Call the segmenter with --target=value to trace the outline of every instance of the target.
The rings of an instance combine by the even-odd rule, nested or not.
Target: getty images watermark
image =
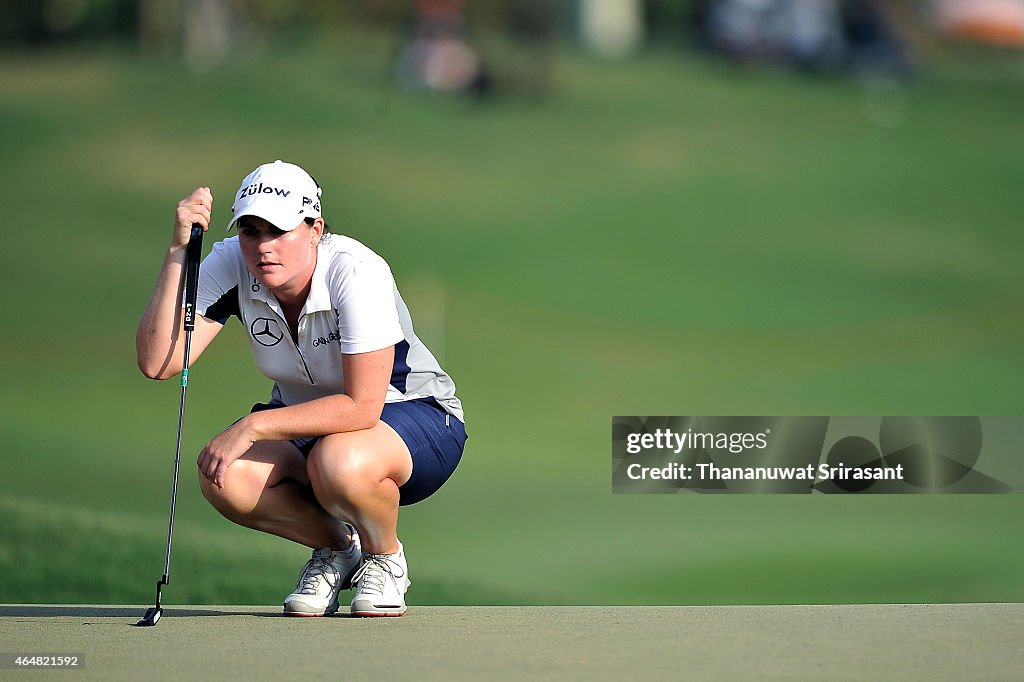
[[[616,493],[977,493],[1006,493],[1024,489],[1024,467],[1018,454],[1024,431],[1024,417],[614,417],[612,423],[612,490]]]

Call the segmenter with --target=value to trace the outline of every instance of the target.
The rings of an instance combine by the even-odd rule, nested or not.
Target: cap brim
[[[255,208],[243,210],[233,217],[226,227],[226,231],[230,231],[237,226],[237,222],[242,218],[248,216],[253,216],[261,218],[267,221],[279,230],[287,232],[296,229],[303,220],[302,218],[295,219],[289,227],[283,227],[292,219],[282,215],[272,215],[272,212],[259,209]]]

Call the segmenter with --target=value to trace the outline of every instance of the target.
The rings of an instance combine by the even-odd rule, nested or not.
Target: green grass
[[[805,79],[774,72],[735,72],[689,56],[652,53],[616,66],[560,54],[553,97],[538,103],[512,98],[479,104],[399,93],[382,77],[381,46],[366,35],[249,55],[206,73],[110,50],[0,56],[0,179],[11,210],[5,233],[6,325],[2,340],[4,471],[0,483],[0,602],[147,602],[161,569],[178,394],[176,382],[146,382],[134,367],[133,333],[162,257],[175,202],[198,183],[214,188],[216,224],[227,223],[229,199],[245,171],[275,157],[301,162],[322,182],[328,221],[386,256],[416,315],[423,281],[440,282],[444,292],[444,360],[466,404],[470,437],[465,461],[442,494],[402,512],[402,536],[413,560],[413,604],[635,604],[927,601],[1020,601],[1022,497],[611,496],[609,418],[629,414],[1019,414],[1019,374],[1024,358],[1019,191],[1024,176],[1024,80],[1008,69],[1000,78],[971,79],[962,68],[934,73],[892,97],[903,123],[886,128],[871,121],[871,95],[853,81]],[[205,440],[269,392],[254,371],[240,329],[230,328],[195,366],[190,385],[170,600],[177,603],[273,603],[291,586],[305,550],[230,525],[201,500],[190,464]]]

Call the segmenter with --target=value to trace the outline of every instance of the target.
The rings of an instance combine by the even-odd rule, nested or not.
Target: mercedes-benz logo
[[[271,318],[259,317],[254,320],[250,327],[250,330],[253,338],[262,345],[268,347],[274,346],[281,342],[283,335],[278,321]]]

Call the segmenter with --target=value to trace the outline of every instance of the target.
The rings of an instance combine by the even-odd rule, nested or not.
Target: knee
[[[342,442],[322,443],[310,454],[307,468],[312,485],[318,495],[351,499],[379,484],[382,478],[380,468],[370,453],[346,443]]]
[[[245,460],[236,460],[228,469],[224,476],[224,487],[220,488],[200,473],[199,478],[200,488],[205,498],[224,516],[233,520],[249,515],[254,511],[265,486],[265,477],[258,467]]]

